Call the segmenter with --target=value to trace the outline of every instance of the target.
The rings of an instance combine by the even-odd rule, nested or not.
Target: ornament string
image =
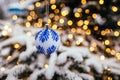
[[[46,22],[48,25],[49,13],[49,0],[46,0],[46,12],[47,22]]]

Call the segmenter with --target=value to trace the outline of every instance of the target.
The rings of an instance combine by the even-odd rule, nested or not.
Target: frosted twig
[[[30,76],[28,80],[37,80],[38,76],[40,76],[44,74],[45,73],[45,69],[42,69],[40,70],[37,69],[35,70],[34,71]]]
[[[45,63],[46,63],[46,56],[42,54],[41,54],[38,56],[37,65],[39,68],[43,68]]]
[[[63,52],[58,56],[57,63],[58,64],[62,64],[66,62],[67,61],[67,57],[71,57],[75,59],[73,60],[79,62],[83,61],[83,57],[87,57],[88,56],[90,52],[89,52],[88,48],[84,47],[78,47],[80,48],[76,47],[70,47],[72,48],[67,49],[69,48],[65,48],[67,50]],[[64,48],[62,49],[64,50]],[[62,48],[62,47],[61,46],[61,48]]]
[[[81,74],[79,76],[83,78],[85,80],[94,80],[94,79],[91,75],[83,73],[79,73]]]
[[[46,70],[45,75],[47,79],[52,79],[53,75],[54,76],[55,71],[54,67],[55,69],[56,58],[57,60],[57,55],[58,54],[54,53],[50,55],[49,64],[48,68],[46,68]]]
[[[18,80],[17,77],[16,77],[11,74],[7,76],[6,80]]]
[[[103,68],[100,62],[98,57],[94,55],[90,55],[90,57],[89,58],[85,60],[85,65],[95,68],[96,71],[100,73],[102,73],[103,69]]]
[[[64,70],[64,74],[66,79],[73,80],[82,80],[82,78],[78,76],[78,75],[74,73],[69,70]]]
[[[25,51],[20,54],[19,57],[18,61],[21,61],[19,62],[24,61],[32,55],[32,53],[37,51],[37,49],[36,48],[31,46],[31,48],[29,48]]]
[[[70,52],[69,50],[68,52],[64,52],[59,55],[57,60],[57,64],[62,64],[66,62],[67,61],[67,57],[71,57],[75,59],[73,60],[79,62],[83,61],[82,55],[75,51]]]

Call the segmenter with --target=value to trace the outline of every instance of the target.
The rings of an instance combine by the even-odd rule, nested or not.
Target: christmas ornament
[[[54,30],[50,29],[48,24],[44,25],[46,26],[46,28],[42,30],[41,30],[36,34],[35,39],[35,43],[36,47],[40,53],[44,54],[48,54],[49,55],[55,52],[55,50],[56,52],[58,48],[60,43],[60,39],[58,35]],[[46,1],[46,9],[47,15],[46,16],[48,22],[49,14],[49,1],[50,0]]]
[[[20,16],[25,14],[26,12],[27,11],[23,8],[23,4],[22,6],[21,4],[16,2],[17,3],[11,3],[8,8],[8,12],[11,14],[13,14],[20,15]]]
[[[40,53],[45,54],[49,54],[49,55],[55,52],[55,50],[56,52],[58,48],[60,43],[60,39],[57,33],[58,32],[53,31],[55,30],[50,29],[48,24],[46,24],[46,28],[42,30],[41,30],[36,34],[35,39],[35,43],[36,47]]]

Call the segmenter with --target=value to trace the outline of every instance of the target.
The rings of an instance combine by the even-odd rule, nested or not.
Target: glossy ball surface
[[[48,54],[49,55],[55,52],[56,52],[56,51],[58,48],[60,43],[60,39],[58,33],[51,29],[47,27],[45,29],[41,30],[36,34],[35,39],[35,43],[36,47],[41,54]]]

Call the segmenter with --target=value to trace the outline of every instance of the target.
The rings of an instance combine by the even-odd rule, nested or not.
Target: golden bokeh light
[[[83,24],[83,20],[79,20],[77,23],[78,26],[82,26]]]
[[[13,15],[12,18],[13,20],[17,20],[18,18],[18,16],[17,15]]]
[[[118,20],[117,25],[120,26],[120,21],[119,22]]]
[[[52,29],[57,29],[58,26],[55,24],[53,24],[52,27]]]
[[[86,14],[89,14],[90,12],[89,8],[88,10],[87,8],[85,11]]]
[[[67,16],[69,13],[69,11],[67,10],[61,10],[61,15],[63,16]]]
[[[54,13],[50,13],[49,17],[52,18],[55,16]]]
[[[110,72],[111,70],[110,66],[109,68],[108,66],[107,71]]]
[[[2,31],[2,36],[8,36],[9,35],[7,31],[5,30]]]
[[[20,0],[20,4],[23,4],[25,1],[26,0]]]
[[[83,4],[86,4],[86,0],[81,0],[82,5]]]
[[[109,40],[105,40],[104,44],[107,45],[111,44],[110,43],[110,41]]]
[[[91,53],[92,52],[95,50],[94,47],[91,46],[90,49]]]
[[[86,30],[88,29],[88,26],[87,25],[83,25],[83,29]]]
[[[42,23],[43,19],[41,18],[39,18],[38,21],[40,23]]]
[[[45,65],[44,63],[44,68],[48,68],[49,65],[46,63]]]
[[[106,33],[103,29],[101,32],[102,37],[103,36],[107,34]]]
[[[29,31],[25,33],[27,34],[25,35],[31,36],[32,33]]]
[[[30,11],[30,15],[33,16],[35,15],[35,12],[34,11]]]
[[[42,23],[38,22],[40,23],[37,23],[37,27],[42,27]]]
[[[52,5],[51,6],[52,11],[53,10],[56,9],[56,5],[54,4]]]
[[[66,41],[64,44],[67,46],[70,46],[70,44],[71,46],[70,41]]]
[[[111,8],[113,12],[117,12],[118,11],[118,7],[114,6],[111,7],[113,8]]]
[[[83,37],[79,37],[78,41],[80,42],[80,43],[84,41],[84,38]]]
[[[89,24],[89,21],[88,20],[84,20],[84,24],[87,25]]]
[[[108,77],[107,80],[113,80],[112,77]]]
[[[100,58],[100,60],[105,60],[105,56],[103,55],[101,55]]]
[[[76,28],[72,28],[71,31],[71,32],[75,33],[76,32]]]
[[[102,5],[104,4],[104,0],[99,0],[99,4]]]
[[[48,19],[48,23],[50,24],[51,23],[51,19]]]
[[[55,22],[56,21],[58,21],[60,17],[57,15],[54,17]]]
[[[105,50],[108,54],[109,52],[110,54],[111,50],[110,48],[106,48]]]
[[[99,27],[98,26],[94,26],[94,31],[98,31]]]
[[[86,29],[86,34],[89,35],[91,34],[91,30],[89,28],[87,31]]]
[[[27,20],[30,21],[32,20],[32,18],[29,14],[29,16],[27,16]]]
[[[114,34],[114,36],[118,37],[120,34],[118,31],[115,31]]]
[[[93,13],[92,16],[93,18],[97,18],[97,14],[95,13]]]
[[[40,2],[36,2],[35,5],[36,7],[40,7],[41,5],[41,3]]]
[[[70,26],[74,23],[73,22],[72,20],[68,20],[67,24]]]
[[[116,58],[120,60],[120,53],[116,53]]]
[[[62,17],[59,21],[59,23],[63,24],[65,22],[63,18]]]
[[[35,23],[33,25],[34,27],[38,27],[36,26],[39,24]]]
[[[106,34],[107,33],[110,33],[111,31],[111,29],[105,29]]]
[[[77,18],[79,18],[81,16],[80,13],[77,12],[73,15]]]
[[[58,14],[60,12],[59,9],[55,9],[54,12],[54,13]]]
[[[18,49],[22,46],[18,43],[16,43],[15,45],[14,43],[14,48],[17,49]]]
[[[21,63],[17,61],[16,64],[19,65]]]
[[[68,38],[70,39],[73,39],[73,34],[68,34]]]
[[[115,55],[116,51],[115,53],[115,50],[111,50],[111,54],[114,55]]]
[[[77,28],[76,33],[81,34],[84,32],[79,28]]]
[[[13,56],[9,56],[5,59],[9,61],[12,57]]]
[[[78,39],[76,42],[76,45],[80,45],[80,41]]]
[[[36,14],[32,16],[33,19],[37,19],[38,16]]]
[[[56,0],[50,0],[50,4],[55,4],[56,2]]]
[[[30,27],[31,26],[30,22],[26,22],[25,26],[26,24],[26,27]]]
[[[8,25],[5,25],[4,28],[5,30],[9,29]]]
[[[0,69],[1,71],[5,71],[7,69],[5,67],[1,67]]]
[[[61,8],[65,7],[65,5],[66,4],[62,3],[60,5]]]
[[[96,47],[97,47],[97,43],[95,41],[94,44],[93,42],[91,46]]]
[[[77,12],[81,13],[79,12],[82,12],[82,10],[83,9],[79,8],[78,7]]]

